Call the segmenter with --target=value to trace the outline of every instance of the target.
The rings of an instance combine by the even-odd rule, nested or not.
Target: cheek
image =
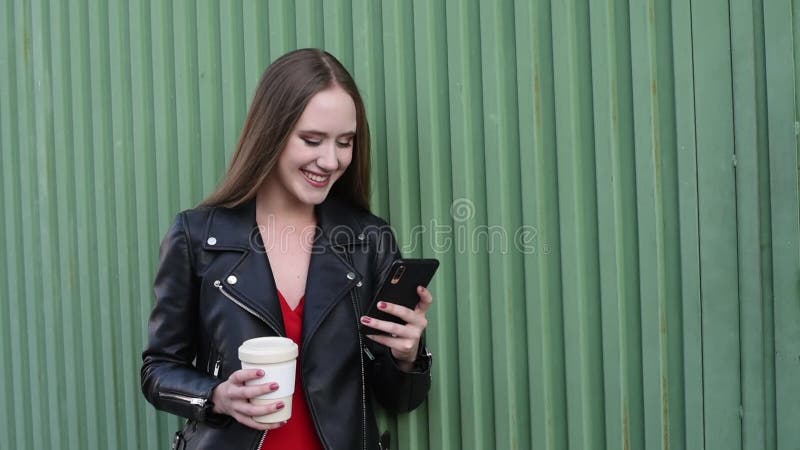
[[[344,150],[338,155],[339,165],[342,172],[351,164],[353,156],[353,150]]]

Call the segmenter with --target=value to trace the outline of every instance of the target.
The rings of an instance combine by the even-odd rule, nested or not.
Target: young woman
[[[403,326],[365,316],[378,283],[399,254],[395,238],[386,223],[369,212],[369,132],[363,103],[353,79],[335,57],[318,49],[302,49],[283,55],[266,70],[259,84],[228,172],[220,187],[198,207],[179,214],[162,242],[160,261],[154,284],[156,301],[149,323],[149,342],[143,354],[142,387],[145,396],[156,408],[189,418],[184,428],[176,433],[174,446],[189,449],[379,449],[380,445],[371,399],[376,398],[384,407],[397,412],[409,411],[422,403],[430,387],[430,355],[421,342],[433,296],[425,288],[418,288],[420,301],[414,310],[383,301],[378,307],[406,321]],[[287,407],[281,401],[265,405],[249,404],[249,399],[278,389],[276,382],[248,386],[244,383],[265,376],[259,369],[241,370],[237,350],[246,339],[274,335],[291,337],[300,348],[291,420],[268,426],[252,419]]]

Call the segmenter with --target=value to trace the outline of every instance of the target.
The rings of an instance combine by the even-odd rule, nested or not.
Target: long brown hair
[[[275,165],[291,133],[309,101],[315,94],[332,86],[339,86],[352,97],[356,109],[356,133],[353,144],[354,153],[351,164],[333,186],[329,195],[334,195],[356,206],[369,210],[370,169],[370,145],[369,130],[363,102],[353,78],[335,57],[321,49],[300,49],[288,53],[275,60],[262,75],[249,110],[237,147],[224,178],[217,189],[200,205],[234,207],[253,199]]]

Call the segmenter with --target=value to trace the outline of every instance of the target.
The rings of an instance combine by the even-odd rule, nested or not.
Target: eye
[[[320,140],[316,140],[304,138],[300,138],[306,143],[306,145],[313,147],[319,146],[321,143],[321,141]]]
[[[336,143],[338,148],[348,148],[352,147],[353,142],[354,141],[350,140],[346,142],[341,142],[337,141]]]

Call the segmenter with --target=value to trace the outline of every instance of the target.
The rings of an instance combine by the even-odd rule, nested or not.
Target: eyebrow
[[[305,134],[309,134],[328,137],[328,134],[322,131],[314,130],[298,130],[298,133]],[[351,137],[356,135],[356,131],[349,131],[336,136],[339,137]]]

